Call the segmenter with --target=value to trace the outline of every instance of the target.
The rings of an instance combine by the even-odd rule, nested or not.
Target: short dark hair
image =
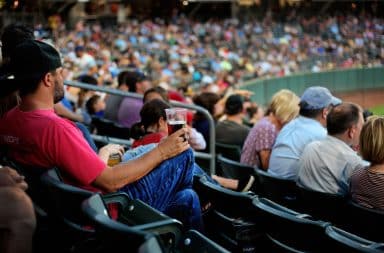
[[[361,108],[357,105],[353,103],[343,103],[336,106],[331,109],[327,116],[327,130],[329,135],[334,135],[343,133],[351,127],[357,124],[359,120],[360,116],[362,112]]]
[[[314,119],[322,113],[324,108],[318,109],[306,109],[306,102],[302,101],[299,104],[300,107],[299,114],[300,115],[305,117]]]
[[[101,99],[102,98],[98,95],[94,95],[92,96],[87,100],[85,105],[86,107],[87,112],[91,115],[95,114],[96,113],[95,110],[94,106],[97,102],[97,101]]]
[[[233,94],[228,97],[225,104],[225,113],[228,115],[235,115],[243,111],[243,104],[244,100],[242,96],[237,94]]]
[[[123,70],[125,71],[121,71],[118,76],[118,85],[120,86],[124,84],[125,84],[128,86],[129,92],[135,92],[137,91],[136,87],[136,83],[146,80],[149,80],[148,76],[146,76],[143,72],[136,70]]]

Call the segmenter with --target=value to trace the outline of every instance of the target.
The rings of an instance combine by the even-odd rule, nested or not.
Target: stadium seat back
[[[332,248],[334,252],[360,252],[375,253],[384,252],[384,243],[379,243],[367,240],[356,235],[345,231],[339,228],[332,226],[328,226],[326,229],[326,233],[328,237],[332,240]]]
[[[183,227],[180,221],[173,219],[161,212],[153,208],[141,201],[130,199],[126,193],[115,193],[106,195],[96,194],[83,203],[82,207],[87,216],[93,219],[93,216],[87,211],[98,210],[108,210],[105,206],[114,205],[118,210],[118,215],[116,221],[117,221],[133,229],[156,234],[161,239],[162,247],[168,250],[174,249],[180,242],[183,231]],[[91,207],[91,209],[87,209],[86,207]],[[104,213],[109,216],[108,212]]]
[[[254,167],[242,164],[239,162],[226,158],[221,154],[220,153],[217,157],[218,164],[219,164],[222,170],[222,176],[228,178],[237,179],[241,181],[246,181],[251,177],[249,176],[254,176],[254,178],[256,173]],[[259,181],[255,181],[252,186],[251,190],[257,193],[258,185]]]
[[[332,222],[334,224],[341,226],[349,220],[348,216],[347,207],[347,198],[343,196],[336,194],[325,193],[311,190],[302,187],[298,187],[299,191],[299,207],[300,207],[298,211],[310,214],[314,218]]]
[[[160,241],[154,233],[144,231],[112,219],[109,215],[108,210],[100,194],[96,194],[85,200],[82,204],[82,209],[85,214],[91,221],[95,227],[98,244],[98,250],[95,252],[112,252],[116,251],[119,252],[124,248],[126,252],[155,253],[159,253],[163,252]]]
[[[358,204],[350,200],[347,205],[348,205],[348,210],[345,215],[348,215],[348,222],[342,228],[366,239],[378,242],[384,242],[384,234],[381,232],[384,225],[384,212],[379,210],[371,209]]]
[[[298,188],[296,185],[295,181],[287,179],[272,175],[265,171],[260,169],[256,169],[257,179],[259,182],[260,187],[259,188],[258,195],[269,199],[275,202],[290,208],[296,208],[298,196]]]
[[[263,198],[254,198],[253,202],[254,206],[258,209],[261,214],[263,222],[262,226],[263,226],[270,240],[278,247],[279,247],[285,251],[292,252],[325,252],[327,244],[327,238],[325,233],[325,229],[330,223],[322,221],[313,220],[309,215],[299,213],[284,207],[270,200]]]

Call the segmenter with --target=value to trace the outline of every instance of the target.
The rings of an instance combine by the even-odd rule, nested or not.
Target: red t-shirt
[[[101,191],[91,186],[91,184],[96,178],[107,166],[90,147],[77,127],[71,122],[56,115],[52,109],[42,110],[37,110],[25,112],[16,107],[5,114],[0,120],[0,145],[6,148],[8,156],[13,160],[21,164],[29,167],[46,168],[58,167],[67,183],[92,191]]]
[[[151,133],[144,136],[140,139],[139,140],[135,140],[132,145],[132,148],[139,147],[137,146],[145,145],[153,143],[159,143],[161,140],[162,139],[167,136],[167,133],[163,132],[160,132],[156,133]]]

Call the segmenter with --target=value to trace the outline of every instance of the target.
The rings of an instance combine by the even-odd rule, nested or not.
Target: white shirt
[[[349,183],[352,172],[359,168],[366,166],[366,162],[361,159],[353,149],[341,140],[332,136],[327,136],[325,140],[315,141],[307,145],[300,159],[299,164],[298,183],[299,185],[312,190],[334,194],[338,194],[345,195],[349,189]]]

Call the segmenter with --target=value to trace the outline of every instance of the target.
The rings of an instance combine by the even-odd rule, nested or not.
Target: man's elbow
[[[98,188],[100,188],[106,193],[113,193],[118,191],[121,187],[116,186],[118,185],[108,183],[107,184],[99,185]]]

